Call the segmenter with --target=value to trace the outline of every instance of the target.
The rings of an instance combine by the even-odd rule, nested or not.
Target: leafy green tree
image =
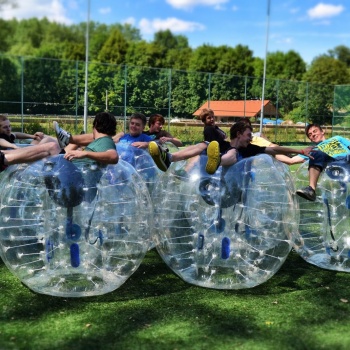
[[[8,57],[4,56],[0,56],[0,72],[1,70],[0,79],[0,95],[2,101],[8,101],[1,104],[3,110],[9,113],[20,113],[21,108],[19,102],[21,99],[21,85],[19,63],[16,59],[12,59]]]
[[[119,29],[114,29],[110,34],[101,49],[98,55],[98,60],[101,62],[119,64],[125,63],[125,58],[128,48],[128,43]]]
[[[345,63],[339,60],[329,56],[325,55],[321,55],[313,60],[310,67],[304,75],[303,78],[305,81],[318,83],[338,85],[339,84],[346,84],[350,83],[350,74],[347,68]]]
[[[330,56],[331,57],[335,58],[344,63],[345,63],[348,68],[350,67],[350,48],[343,45],[340,45],[329,51],[328,52]]]

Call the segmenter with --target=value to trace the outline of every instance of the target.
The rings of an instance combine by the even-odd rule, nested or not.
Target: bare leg
[[[315,191],[316,189],[318,180],[321,172],[318,168],[314,167],[310,167],[309,170],[309,183],[310,187],[312,187]]]
[[[77,135],[71,135],[70,139],[70,143],[72,143],[81,146],[86,146],[94,140],[93,138],[93,134],[91,133],[87,134]]]
[[[59,154],[61,150],[57,142],[44,142],[44,143],[27,147],[15,149],[16,150],[6,150],[1,152],[5,155],[5,164],[8,165],[23,163],[28,163],[45,158],[51,156]]]
[[[179,151],[172,153],[171,162],[175,162],[188,159],[199,155],[205,150],[207,149],[207,145],[205,142],[201,142],[201,143],[189,146]]]

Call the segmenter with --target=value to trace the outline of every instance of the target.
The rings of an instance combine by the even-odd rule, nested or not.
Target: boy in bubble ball
[[[205,141],[198,144],[189,146],[177,152],[171,154],[165,151],[154,142],[150,142],[149,151],[152,157],[160,170],[165,171],[169,168],[171,162],[175,162],[188,159],[201,154],[206,151],[208,157],[206,167],[207,174],[214,174],[220,165],[225,167],[230,166],[242,159],[264,153],[274,156],[281,154],[285,155],[296,154],[301,154],[311,158],[310,153],[313,147],[308,147],[301,150],[293,148],[274,145],[273,147],[259,146],[252,144],[253,135],[251,125],[244,121],[241,121],[234,124],[230,129],[230,141],[225,141],[220,144],[216,141],[209,142]]]
[[[149,142],[154,139],[152,137],[143,133],[147,120],[145,116],[141,113],[136,112],[130,116],[129,125],[129,133],[120,132],[113,136],[113,140],[115,144],[118,143],[131,145],[131,146],[144,149],[148,147]],[[56,123],[54,126],[58,142],[61,148],[68,150],[76,148],[76,146],[84,146],[88,144],[93,141],[93,134],[91,133],[84,134],[78,135],[73,135],[63,129]]]
[[[116,131],[116,121],[114,116],[109,113],[101,112],[96,115],[93,124],[93,141],[86,145],[85,150],[71,150],[65,153],[64,158],[70,161],[74,160],[83,159],[94,161],[101,164],[116,164],[118,161],[118,155],[112,137]],[[8,166],[13,164],[28,163],[36,161],[50,156],[54,156],[60,153],[62,148],[55,138],[45,137],[38,143],[40,144],[17,149],[0,151],[0,171],[3,171]],[[56,132],[60,131],[58,124],[54,121],[54,125]],[[64,137],[62,134],[56,136]],[[85,144],[80,145],[84,146]]]
[[[314,148],[313,148],[309,162],[309,186],[297,190],[296,194],[305,199],[312,201],[316,201],[316,189],[318,180],[322,171],[327,165],[330,162],[347,159],[350,153],[350,140],[339,136],[335,136],[327,140],[324,132],[320,125],[316,124],[309,124],[305,130],[306,136],[313,142],[318,145]]]
[[[0,149],[13,149],[20,148],[15,144],[15,140],[32,139],[31,144],[33,145],[38,144],[47,136],[42,132],[37,132],[33,134],[34,135],[20,132],[13,132],[12,130],[11,123],[7,116],[3,115],[0,115]]]

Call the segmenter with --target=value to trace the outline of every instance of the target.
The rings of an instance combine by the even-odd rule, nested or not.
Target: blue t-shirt
[[[340,136],[336,136],[321,142],[318,144],[316,149],[321,151],[336,159],[339,158],[343,158],[350,154],[350,140]]]
[[[126,134],[120,138],[119,142],[122,143],[133,144],[131,143],[138,142],[149,142],[153,140],[154,139],[150,136],[142,133],[142,134],[135,136],[129,135],[131,134]]]

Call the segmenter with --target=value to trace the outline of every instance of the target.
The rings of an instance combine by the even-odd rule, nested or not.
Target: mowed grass
[[[215,290],[198,287],[186,283],[171,271],[154,250],[149,251],[138,270],[118,289],[102,296],[85,298],[61,298],[33,293],[19,282],[1,261],[0,300],[1,311],[0,326],[0,349],[148,349],[152,350],[165,349],[209,349],[346,349],[350,349],[350,288],[350,274],[324,270],[309,264],[292,251],[281,269],[266,282],[252,289],[232,290]]]

